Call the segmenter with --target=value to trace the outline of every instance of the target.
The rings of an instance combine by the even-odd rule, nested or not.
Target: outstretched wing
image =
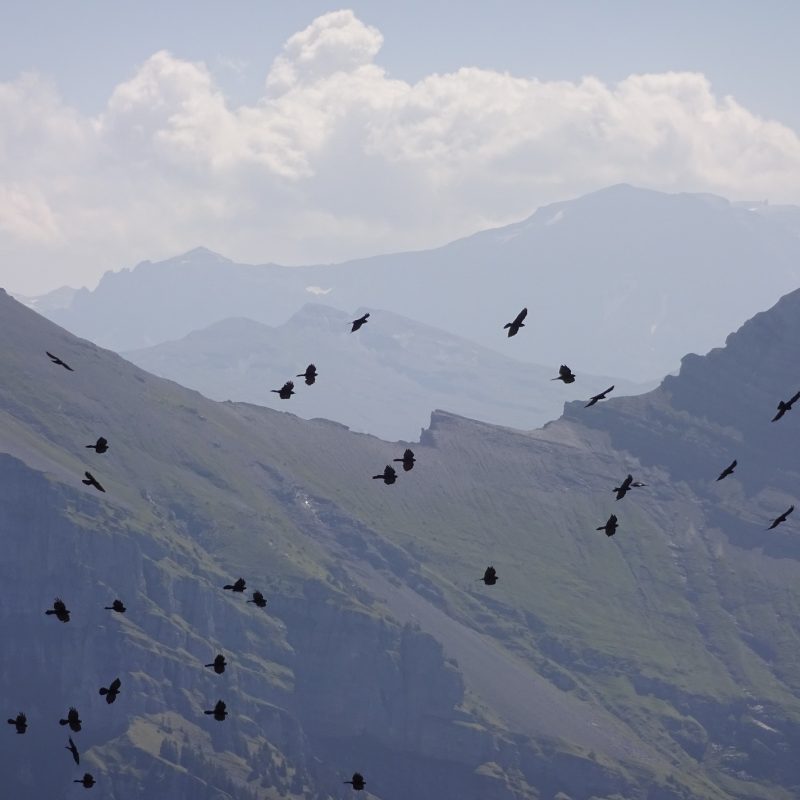
[[[794,403],[799,399],[800,399],[800,391],[798,391],[788,402],[789,406],[790,405]]]
[[[567,378],[571,376],[571,371],[569,367],[565,365],[561,365],[559,368],[559,376],[562,378]]]
[[[520,311],[513,323],[514,326],[519,326],[523,322],[526,317],[528,312],[527,308],[523,308],[521,312]]]

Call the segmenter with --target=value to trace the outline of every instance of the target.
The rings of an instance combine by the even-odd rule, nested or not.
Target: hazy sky
[[[768,198],[774,202],[800,202],[800,109],[794,77],[800,73],[800,57],[793,32],[800,29],[800,3],[792,1],[630,2],[364,2],[342,6],[321,2],[84,2],[4,2],[0,41],[0,285],[29,294],[65,284],[93,284],[104,270],[168,256],[201,244],[240,260],[297,263],[336,260],[383,251],[434,245],[481,228],[521,219],[537,206],[621,181],[672,191],[712,191],[734,198]]]

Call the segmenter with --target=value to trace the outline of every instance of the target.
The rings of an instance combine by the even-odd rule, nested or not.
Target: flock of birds
[[[70,612],[63,600],[57,597],[45,614],[65,624],[70,621]],[[628,474],[620,484],[612,489],[617,501],[623,499],[630,490],[647,486]],[[59,719],[60,726],[69,726],[70,731],[77,733],[83,729],[78,709],[69,707],[66,718]],[[118,676],[106,687],[100,687],[99,692],[109,705],[115,702],[121,690],[121,681]],[[515,336],[524,325],[527,308],[523,308],[514,320],[504,325],[509,337]],[[228,715],[226,703],[219,699],[212,709],[203,713],[222,723]],[[773,422],[780,420],[800,398],[799,391],[788,400],[779,402]],[[388,463],[382,473],[371,476],[389,486],[397,481],[397,471]],[[18,734],[25,734],[28,727],[26,714],[21,712],[6,721],[13,726]],[[610,537],[617,533],[618,517],[612,513],[604,524],[595,528]],[[401,463],[404,471],[411,471],[414,467],[416,459],[412,449],[406,449],[401,457],[392,461]],[[221,652],[206,666],[220,676],[225,672],[227,661]],[[489,565],[479,580],[489,587],[495,585],[499,579],[495,566]],[[560,365],[558,376],[550,380],[559,380],[566,384],[575,383],[576,376],[567,365]],[[342,782],[357,791],[364,790],[366,782],[362,773],[355,772],[350,780]],[[318,375],[315,365],[310,363],[305,371],[295,376],[304,378],[306,385],[313,386]],[[105,454],[109,449],[108,440],[101,436],[92,444],[84,446],[98,454]],[[294,393],[294,382],[289,380],[279,389],[270,390],[287,401]],[[245,579],[241,577],[221,588],[235,593],[244,593],[247,587]],[[107,491],[88,470],[81,482],[101,492]],[[262,609],[268,605],[262,591],[255,590],[248,602]],[[767,530],[772,530],[784,522],[794,510],[793,504],[787,510],[772,520]],[[80,765],[80,753],[71,735],[66,746],[76,765]],[[591,397],[584,407],[590,407],[603,400],[614,389],[613,385],[604,391]],[[368,322],[370,314],[366,313],[351,322],[351,332],[356,332]],[[103,609],[116,613],[125,613],[127,609],[121,600],[117,599]],[[82,778],[73,780],[88,789],[97,783],[91,773],[86,772]],[[52,363],[72,372],[73,368],[57,355],[45,351]],[[733,474],[738,464],[736,459],[719,474],[716,480],[720,481]]]

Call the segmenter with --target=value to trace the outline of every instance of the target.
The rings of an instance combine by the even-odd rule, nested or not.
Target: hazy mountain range
[[[132,350],[179,338],[230,317],[245,317],[273,326],[282,324],[311,299],[350,313],[360,307],[387,310],[468,339],[519,360],[541,364],[575,363],[580,371],[641,381],[659,379],[676,368],[686,351],[704,352],[721,343],[726,333],[800,283],[800,210],[793,207],[771,207],[763,203],[735,204],[711,195],[667,194],[620,185],[573,200],[544,207],[522,222],[477,234],[433,250],[385,255],[342,264],[287,268],[275,265],[251,266],[237,264],[201,248],[161,263],[144,262],[133,269],[107,273],[96,289],[36,298],[33,307],[70,331],[118,351]],[[502,328],[525,305],[530,312],[524,334],[508,341]]]
[[[350,314],[321,305],[308,304],[277,329],[246,319],[226,319],[178,340],[122,355],[145,370],[198,390],[211,399],[246,401],[289,411],[307,419],[321,417],[343,423],[355,431],[368,432],[388,440],[416,439],[435,408],[523,430],[538,427],[561,414],[565,400],[591,396],[614,384],[617,395],[651,389],[621,379],[581,374],[571,386],[550,379],[558,374],[558,364],[550,368],[526,364],[469,341],[385,311],[374,311],[369,323],[353,335],[350,330]],[[286,403],[269,391],[292,379],[297,393]],[[313,361],[321,377],[309,388],[296,375]]]
[[[4,655],[0,691],[8,715],[26,709],[31,727],[24,737],[9,731],[0,758],[6,792],[22,800],[58,795],[77,777],[56,720],[74,703],[84,715],[79,744],[105,798],[334,797],[351,796],[341,781],[356,769],[365,773],[371,795],[384,800],[443,797],[679,800],[787,800],[797,796],[800,778],[795,754],[800,746],[800,573],[797,517],[767,534],[768,521],[797,500],[799,409],[771,424],[776,404],[800,389],[794,365],[800,326],[800,292],[795,292],[730,336],[726,348],[684,359],[680,374],[645,396],[609,400],[590,409],[570,402],[563,418],[528,434],[436,411],[415,449],[418,465],[391,487],[371,479],[399,448],[335,425],[251,405],[213,402],[71,335],[1,293],[0,470]],[[240,574],[269,597],[264,612],[220,589]],[[629,471],[646,484],[618,502],[610,491]],[[67,626],[43,615],[58,594],[74,613]],[[108,708],[96,691],[119,674],[123,694]],[[223,677],[202,668],[221,649],[232,664]],[[220,724],[201,713],[223,697],[231,716]],[[102,496],[79,482],[88,467],[109,490]],[[613,511],[620,529],[612,540],[595,530]],[[103,457],[83,448],[102,433],[112,445]],[[123,618],[101,608],[118,595],[130,608]],[[501,578],[493,588],[476,581],[491,562]],[[740,460],[734,477],[714,481],[733,456]],[[49,363],[45,349],[64,357],[75,373]]]

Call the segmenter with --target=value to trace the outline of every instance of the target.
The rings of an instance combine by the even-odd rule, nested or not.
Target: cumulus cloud
[[[787,126],[757,117],[730,97],[718,97],[704,75],[693,73],[636,74],[612,86],[590,76],[578,82],[544,81],[474,68],[429,76],[413,84],[389,77],[377,62],[382,34],[345,10],[323,15],[288,39],[265,78],[264,94],[254,105],[231,106],[206,65],[182,60],[163,50],[153,55],[113,91],[101,114],[90,118],[67,106],[49,80],[28,74],[0,85],[0,172],[5,176],[0,192],[0,281],[17,291],[38,291],[65,283],[93,283],[102,272],[148,258],[162,257],[203,244],[240,260],[309,263],[438,244],[483,227],[518,220],[539,205],[622,181],[665,190],[710,191],[733,197],[767,197],[776,202],[800,202],[800,138]]]

